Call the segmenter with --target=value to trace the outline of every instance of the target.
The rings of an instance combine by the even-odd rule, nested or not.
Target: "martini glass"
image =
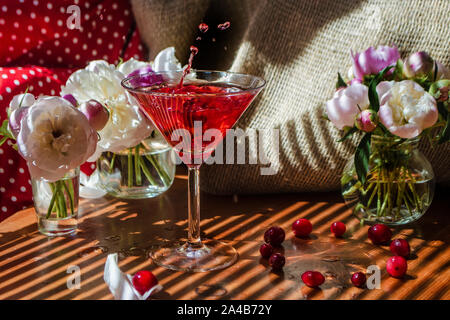
[[[187,241],[172,241],[151,252],[150,256],[156,264],[173,270],[199,272],[223,269],[233,264],[238,258],[237,251],[231,246],[223,242],[211,239],[201,239],[200,234],[200,207],[199,170],[202,163],[209,157],[216,147],[224,138],[227,130],[231,129],[266,83],[262,78],[250,75],[218,71],[191,70],[189,74],[183,78],[183,71],[174,71],[150,73],[132,76],[123,80],[122,85],[137,101],[144,114],[152,121],[188,168],[188,236]]]

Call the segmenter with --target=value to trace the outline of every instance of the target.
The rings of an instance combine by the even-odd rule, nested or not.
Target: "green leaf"
[[[359,181],[363,184],[365,184],[367,176],[369,161],[371,149],[370,145],[371,139],[371,133],[366,133],[361,140],[356,150],[354,161],[356,171]]]
[[[352,127],[350,128],[346,130],[345,129],[345,133],[344,136],[340,139],[336,141],[338,142],[342,142],[346,140],[350,137],[356,132],[359,130],[355,127]]]
[[[433,82],[435,82],[437,78],[438,68],[437,62],[435,60],[434,67],[434,71]]]
[[[0,127],[0,136],[3,136],[13,140],[15,140],[15,137],[13,135],[10,131],[8,127],[8,120],[4,120],[1,126]]]
[[[378,83],[376,80],[376,78],[374,78],[370,83],[368,91],[368,96],[370,105],[370,109],[371,109],[376,112],[378,112],[380,107],[378,94],[376,90]]]
[[[446,107],[445,107],[443,102],[438,102],[437,104],[437,108],[440,115],[445,119],[447,119],[449,112],[448,112]]]
[[[9,137],[2,137],[4,138],[0,139],[0,146],[1,146],[5,143],[8,138]]]
[[[399,81],[403,79],[403,63],[401,59],[398,59],[393,72],[393,78],[397,81]]]
[[[371,108],[373,111],[378,112],[380,106],[379,102],[379,98],[376,89],[377,85],[382,81],[384,76],[388,71],[394,67],[395,66],[388,66],[381,71],[370,81],[368,95],[369,100]]]
[[[340,73],[338,71],[338,79],[336,85],[336,89],[343,87],[347,87],[347,85],[343,79]]]

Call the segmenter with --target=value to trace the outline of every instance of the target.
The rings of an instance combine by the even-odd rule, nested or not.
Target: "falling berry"
[[[285,234],[284,230],[281,227],[276,226],[269,228],[264,234],[264,240],[265,242],[270,244],[273,246],[280,246],[281,244],[285,239]]]
[[[265,243],[260,246],[260,253],[263,258],[268,259],[272,254],[274,250],[274,249],[271,244],[267,243]]]
[[[407,262],[404,257],[398,256],[394,256],[390,258],[389,258],[386,265],[386,269],[389,274],[393,277],[398,278],[402,278],[405,274],[407,270]]]
[[[269,259],[269,263],[273,270],[281,270],[285,264],[285,257],[282,255],[278,253],[275,253],[271,255]]]
[[[382,224],[376,224],[368,229],[368,236],[370,240],[371,240],[373,244],[380,244],[388,242],[391,238],[392,237],[392,233],[391,231],[386,225]]]
[[[395,239],[391,242],[390,247],[390,249],[393,254],[395,255],[405,257],[403,258],[408,258],[410,254],[410,247],[406,239]]]
[[[202,33],[206,33],[208,31],[209,27],[206,23],[200,23],[198,27],[199,29]]]
[[[301,276],[302,281],[308,286],[311,287],[317,287],[324,283],[325,279],[323,275],[320,272],[316,271],[305,271]]]
[[[140,294],[142,295],[153,287],[158,284],[158,282],[155,276],[150,271],[144,270],[143,271],[139,271],[133,276],[132,281],[133,285]]]
[[[366,275],[362,272],[357,272],[353,274],[351,278],[351,282],[357,287],[362,287],[365,285],[366,281]]]
[[[339,221],[338,222],[334,222],[331,226],[331,231],[335,236],[336,237],[340,237],[345,233],[346,229],[346,227],[344,223]]]
[[[218,29],[223,30],[227,29],[230,27],[231,23],[228,21],[226,22],[222,23],[224,24],[219,24],[217,27]]]
[[[306,219],[297,219],[292,225],[292,229],[296,237],[306,237],[311,233],[312,229],[312,225],[310,221]]]

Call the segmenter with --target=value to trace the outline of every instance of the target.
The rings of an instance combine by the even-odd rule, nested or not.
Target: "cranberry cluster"
[[[285,258],[282,253],[275,252],[277,247],[280,247],[285,238],[285,232],[281,227],[275,226],[268,229],[264,234],[264,239],[265,243],[260,246],[260,255],[265,259],[269,259],[269,265],[276,271],[280,271],[285,264]],[[395,255],[387,261],[386,267],[387,271],[392,277],[401,278],[406,274],[407,268],[406,258],[410,256],[410,247],[408,243],[405,239],[394,239],[390,244],[390,250]],[[374,245],[386,244],[392,239],[392,232],[385,224],[377,224],[369,228],[368,233],[368,237]],[[296,237],[307,238],[312,231],[312,223],[307,219],[297,219],[292,225],[292,231]],[[317,287],[324,283],[325,278],[319,271],[306,271],[301,276],[302,281],[309,287]],[[332,222],[330,229],[335,237],[342,237],[346,231],[346,226],[342,221]],[[351,282],[357,287],[364,287],[366,283],[366,275],[362,272],[354,272],[351,277]]]

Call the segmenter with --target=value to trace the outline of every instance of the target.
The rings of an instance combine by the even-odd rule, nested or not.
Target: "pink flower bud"
[[[22,107],[13,111],[10,115],[8,124],[11,132],[14,136],[15,137],[17,137],[20,131],[21,123],[21,121],[25,116],[28,113],[29,107]]]
[[[356,118],[355,125],[358,129],[363,131],[366,132],[372,132],[377,126],[378,122],[378,118],[377,113],[371,110],[367,109],[359,113],[357,117]]]
[[[404,74],[409,78],[420,76],[431,76],[433,72],[434,68],[434,61],[425,51],[421,51],[413,54],[406,59],[404,66]]]
[[[75,107],[79,106],[78,105],[76,98],[71,94],[67,94],[63,96],[64,99],[68,101]]]
[[[99,131],[103,129],[107,123],[109,119],[109,112],[102,104],[95,100],[92,99],[88,101],[81,104],[79,109],[86,117],[94,130]]]

